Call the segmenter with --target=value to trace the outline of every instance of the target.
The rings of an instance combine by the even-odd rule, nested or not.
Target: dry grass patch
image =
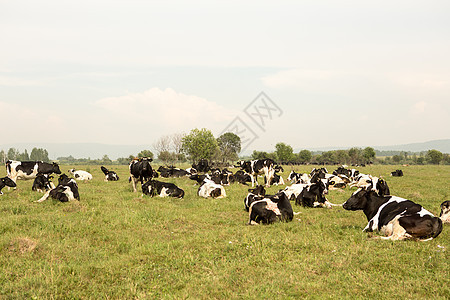
[[[17,238],[13,239],[10,243],[9,250],[12,253],[20,253],[21,255],[34,252],[36,248],[38,245],[37,241],[34,240],[27,237],[23,238]]]

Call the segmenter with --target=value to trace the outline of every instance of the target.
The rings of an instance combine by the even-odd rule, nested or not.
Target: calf
[[[128,180],[132,182],[132,187],[134,192],[136,192],[136,182],[139,181],[141,182],[141,186],[145,181],[147,181],[153,177],[153,170],[150,164],[152,160],[151,158],[138,158],[140,159],[135,159],[131,161],[129,166],[130,174],[130,180]]]
[[[53,176],[46,174],[41,174],[39,173],[35,179],[33,183],[32,188],[33,191],[44,192],[44,190],[47,191],[56,187],[54,185],[51,181],[51,180],[53,177]]]
[[[46,192],[43,197],[35,202],[42,202],[50,197],[59,201],[64,202],[75,200],[75,199],[80,200],[79,192],[78,190],[78,186],[75,180],[70,178],[66,174],[62,174],[58,179],[59,185],[54,188]]]
[[[68,172],[74,176],[76,180],[78,180],[85,181],[92,180],[93,177],[89,172],[81,170],[70,169]]]
[[[7,177],[2,177],[4,178],[0,178],[0,195],[2,195],[3,194],[1,190],[6,186],[11,187],[16,187],[16,184],[11,178]]]
[[[270,187],[271,182],[275,171],[274,169],[275,163],[272,159],[260,159],[262,160],[240,161],[239,164],[240,168],[249,174],[250,174],[252,181],[252,188],[256,182],[257,184],[257,175],[263,174],[267,177],[266,187]]]
[[[435,216],[418,204],[406,199],[394,196],[380,196],[375,192],[371,190],[359,189],[344,203],[343,208],[347,210],[362,210],[367,217],[368,223],[364,230],[369,232],[378,231],[384,235],[381,239],[399,240],[410,239],[425,241],[435,238],[441,233],[443,227],[441,219]]]
[[[441,219],[443,223],[450,223],[450,201],[444,201],[440,206],[441,209],[440,218]]]
[[[40,161],[12,161],[10,160],[6,162],[6,169],[8,177],[12,179],[15,183],[19,179],[27,180],[36,178],[38,173],[45,174],[50,174],[54,173],[57,174],[61,174],[58,164],[52,162],[52,164]]]
[[[217,184],[213,181],[205,178],[202,183],[198,190],[198,195],[205,198],[211,197],[214,198],[221,198],[226,197],[226,193],[224,188],[221,184]]]
[[[119,176],[113,171],[109,171],[106,167],[102,166],[101,167],[102,172],[105,174],[105,181],[117,181],[119,180]]]
[[[263,199],[255,201],[250,205],[249,210],[249,218],[248,225],[256,225],[260,223],[265,224],[270,224],[279,221],[285,221],[287,222],[292,221],[294,213],[292,207],[288,198],[284,193],[281,192],[269,198],[264,197]]]
[[[167,196],[179,198],[183,198],[185,194],[183,190],[172,183],[170,183],[158,181],[152,179],[143,184],[142,186],[142,190],[143,194],[148,195],[152,197],[156,195],[160,197],[167,197]]]
[[[395,171],[391,172],[391,176],[398,177],[404,176],[403,175],[403,171],[399,169],[398,169]]]

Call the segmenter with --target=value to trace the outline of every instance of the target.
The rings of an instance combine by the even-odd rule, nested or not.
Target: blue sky
[[[450,138],[450,25],[448,1],[381,1],[369,3],[364,1],[92,1],[0,1],[0,33],[2,40],[0,51],[0,124],[12,130],[2,131],[0,144],[62,142],[66,143],[95,142],[110,144],[151,144],[162,135],[189,131],[196,127],[206,127],[218,135],[239,115],[258,136],[250,148],[269,150],[278,142],[285,142],[296,148],[391,145]],[[263,130],[246,117],[243,110],[262,90],[282,109],[282,115],[267,121]]]

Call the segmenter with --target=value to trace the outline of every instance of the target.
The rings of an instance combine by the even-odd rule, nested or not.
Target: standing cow
[[[270,183],[272,182],[274,175],[275,171],[274,166],[275,168],[275,162],[271,159],[260,159],[262,160],[240,161],[239,163],[239,167],[250,175],[252,183],[252,188],[257,182],[257,176],[264,174],[267,180],[266,183],[266,187],[270,187]]]
[[[129,166],[130,174],[130,179],[129,179],[132,183],[133,191],[136,192],[136,182],[139,181],[141,182],[141,186],[145,182],[149,180],[153,177],[153,170],[150,164],[152,160],[151,158],[145,158],[134,159],[130,164]]]
[[[14,161],[8,160],[6,163],[6,169],[8,177],[12,179],[15,183],[19,179],[29,180],[30,179],[35,179],[38,173],[45,174],[53,174],[51,173],[61,174],[61,172],[58,163],[48,163],[40,161]]]

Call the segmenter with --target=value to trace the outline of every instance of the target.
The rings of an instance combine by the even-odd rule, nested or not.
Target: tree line
[[[126,165],[135,158],[148,157],[153,159],[160,163],[168,165],[174,165],[185,162],[197,163],[201,159],[205,159],[218,165],[227,165],[238,160],[241,149],[241,141],[239,136],[230,132],[225,133],[216,138],[211,131],[205,128],[200,129],[194,128],[187,134],[178,133],[160,137],[153,145],[156,156],[150,149],[143,150],[136,155],[131,154],[127,157],[122,157],[112,161],[106,154],[100,159],[66,157],[58,157],[57,161],[62,164],[105,165],[117,164]],[[382,156],[378,154],[388,154],[384,151],[380,152],[371,147],[360,148],[354,147],[347,150],[338,150],[314,152],[304,149],[295,154],[291,145],[279,141],[275,146],[274,151],[270,152],[254,150],[250,156],[245,158],[257,159],[270,158],[281,164],[307,164],[334,165],[338,164],[359,165],[374,163],[381,164],[450,164],[450,155],[434,149],[416,153],[400,151],[388,153],[398,153],[391,156]],[[0,162],[4,163],[8,160],[41,160],[46,162],[50,161],[47,150],[40,148],[33,148],[29,155],[26,149],[22,154],[18,149],[10,148],[7,152],[0,150]]]

